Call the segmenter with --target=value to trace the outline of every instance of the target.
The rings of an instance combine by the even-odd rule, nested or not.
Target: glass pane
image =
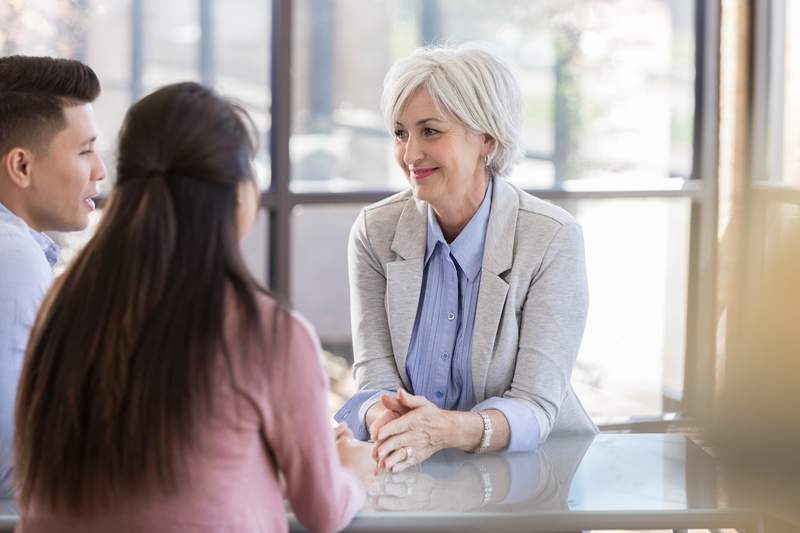
[[[144,92],[148,93],[157,88],[170,83],[185,81],[199,81],[199,48],[201,33],[198,4],[198,0],[176,0],[169,2],[159,2],[152,0],[142,0],[144,4],[143,36],[144,50]]]
[[[489,11],[481,1],[441,0],[441,37],[447,42],[486,40],[517,69],[527,107],[524,137],[528,154],[553,162],[556,181],[590,177],[625,176],[636,178],[662,178],[672,175],[688,176],[691,170],[692,123],[694,100],[694,2],[652,0],[631,6],[620,3],[591,0],[580,2],[546,1],[542,2],[504,1]],[[519,168],[513,179],[523,184],[529,178],[524,168]]]
[[[268,286],[268,271],[269,229],[269,219],[267,209],[260,208],[252,228],[242,241],[241,246],[245,261],[252,275],[264,286]]]
[[[308,318],[317,330],[324,347],[339,355],[350,358],[352,353],[349,308],[349,296],[347,272],[347,247],[349,231],[362,206],[300,206],[293,209],[291,223],[291,298],[292,306]]]
[[[102,86],[102,93],[94,105],[96,119],[100,133],[97,146],[108,170],[107,179],[100,183],[98,189],[101,194],[108,195],[116,178],[116,151],[117,133],[126,112],[131,103],[131,39],[131,0],[116,0],[97,4],[91,3],[87,11],[86,62],[96,71]]]
[[[128,89],[118,90],[110,87],[102,81],[103,72],[98,72],[103,88],[103,92],[94,104],[95,117],[100,134],[97,143],[97,149],[107,168],[107,178],[99,183],[98,190],[102,195],[108,195],[116,179],[116,159],[118,132],[124,117],[131,103],[130,93]]]
[[[800,37],[797,33],[800,28],[800,6],[797,1],[774,0],[766,4],[769,46],[767,62],[768,86],[766,122],[766,175],[757,175],[754,179],[800,187],[800,98],[798,94],[800,90]]]
[[[685,199],[626,199],[622,200],[580,200],[561,204],[576,215],[584,230],[590,290],[590,312],[582,348],[573,376],[573,383],[589,413],[598,418],[657,415],[673,409],[682,396],[685,334],[690,200]],[[346,248],[349,230],[361,206],[304,206],[295,209],[292,218],[292,302],[294,307],[310,319],[317,329],[324,346],[336,354],[351,357]]]
[[[658,415],[665,411],[674,411],[682,396],[688,273],[690,199],[659,199],[582,200],[560,204],[575,215],[584,231],[590,292],[590,307],[586,331],[573,378],[573,384],[590,414],[596,418]]]
[[[108,90],[125,91],[130,91],[130,85],[132,50],[131,17],[131,0],[113,0],[102,2],[86,2],[89,6],[83,20],[87,30],[84,38],[87,44],[85,60],[99,74],[105,95]]]
[[[785,183],[800,187],[800,2],[794,1],[785,1],[786,12],[784,20],[786,25],[785,34],[785,49],[784,68],[785,76],[783,93],[784,97],[784,109],[782,115],[784,119],[782,164],[783,168],[782,178]]]
[[[69,57],[84,56],[86,45],[85,33],[86,29],[86,8],[76,2],[63,1],[57,2],[37,2],[5,1],[0,3],[0,55],[10,55],[15,54]]]
[[[271,2],[267,0],[227,0],[223,2],[219,0],[213,3],[213,64],[214,84],[222,93],[243,105],[255,122],[259,131],[259,148],[256,162],[261,188],[268,187],[270,178],[268,135],[269,127],[270,75]]]
[[[409,51],[419,42],[416,25],[416,3],[379,1],[367,2],[356,0],[298,0],[294,5],[293,101],[291,151],[293,189],[298,191],[315,190],[333,191],[363,188],[372,189],[399,188],[405,186],[405,180],[393,161],[391,146],[379,110],[380,90],[385,73],[395,60]],[[364,53],[364,44],[369,42],[369,53]]]
[[[300,206],[293,209],[291,223],[291,305],[311,321],[319,336],[324,350],[323,359],[330,382],[329,406],[332,415],[356,392],[351,372],[352,354],[349,307],[349,295],[347,269],[347,242],[350,229],[362,206],[358,205],[339,205],[335,206]]]
[[[291,144],[293,189],[326,191],[404,187],[404,180],[392,159],[389,137],[384,131],[378,109],[383,77],[393,61],[425,42],[444,42],[455,45],[468,41],[482,41],[512,65],[518,75],[526,103],[524,137],[528,160],[517,168],[511,179],[525,187],[547,187],[566,179],[621,177],[637,180],[691,175],[694,106],[695,50],[695,2],[691,0],[648,0],[635,6],[598,0],[580,2],[509,0],[496,1],[490,10],[479,0],[432,0],[416,3],[303,0],[296,2],[293,129]],[[370,54],[362,53],[365,42],[370,43]]]
[[[80,58],[94,68],[104,90],[94,106],[99,131],[98,148],[108,170],[108,178],[99,184],[99,192],[107,196],[115,180],[117,135],[123,118],[131,102],[132,0],[110,0],[103,2],[77,2],[61,0],[56,2],[0,2],[0,54],[33,54]],[[213,50],[215,85],[220,91],[243,104],[260,129],[260,148],[257,160],[258,179],[263,186],[269,183],[267,149],[269,90],[269,50],[271,1],[252,2],[241,0],[226,2],[212,1]],[[144,0],[143,26],[145,92],[167,83],[198,78],[200,34],[198,0],[183,0],[165,3]],[[267,278],[267,215],[262,209],[251,233],[242,244],[246,260],[256,278],[265,283]],[[62,247],[59,269],[63,268],[92,235],[101,214],[99,210],[92,214],[90,226],[82,232],[53,235]]]

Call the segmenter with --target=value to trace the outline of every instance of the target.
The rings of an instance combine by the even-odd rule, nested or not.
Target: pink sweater
[[[187,458],[190,472],[175,494],[166,494],[157,487],[145,494],[133,494],[111,508],[88,516],[73,517],[50,512],[35,503],[21,513],[19,532],[86,533],[181,532],[282,532],[288,529],[284,500],[269,449],[286,479],[286,497],[300,522],[313,531],[334,531],[345,527],[365,502],[365,488],[353,472],[342,467],[335,450],[327,406],[328,384],[321,363],[316,335],[295,315],[284,328],[291,329],[290,347],[284,342],[270,350],[252,350],[247,360],[255,361],[259,368],[244,364],[237,341],[238,323],[230,307],[226,327],[238,382],[242,390],[238,396],[231,391],[222,367],[218,373],[216,411],[198,434],[198,446]],[[267,297],[258,297],[265,334],[271,331],[275,303]]]

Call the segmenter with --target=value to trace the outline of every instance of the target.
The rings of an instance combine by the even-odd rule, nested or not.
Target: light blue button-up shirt
[[[452,243],[448,244],[443,235],[434,212],[429,205],[425,263],[421,293],[406,360],[406,369],[412,388],[412,393],[424,396],[440,408],[457,411],[496,409],[504,414],[509,423],[511,434],[508,451],[536,450],[539,443],[539,425],[533,412],[515,401],[497,397],[489,398],[477,404],[474,398],[471,365],[472,361],[472,337],[478,297],[487,226],[491,209],[492,183],[490,179],[482,202],[477,211]],[[369,438],[365,417],[367,410],[388,391],[364,390],[353,396],[334,417],[338,421],[345,421],[358,439],[365,440]]]
[[[30,229],[25,222],[0,203],[0,495],[8,489],[12,456],[14,405],[18,381],[30,330],[33,325],[39,306],[53,279],[53,267],[58,260],[59,248],[48,236]]]

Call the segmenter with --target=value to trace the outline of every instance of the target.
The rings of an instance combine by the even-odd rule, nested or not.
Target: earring
[[[489,165],[489,157],[487,153],[485,156],[484,154],[484,162],[486,167],[490,166]]]

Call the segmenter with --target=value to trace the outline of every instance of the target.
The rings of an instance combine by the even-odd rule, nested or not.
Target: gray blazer
[[[473,336],[472,373],[476,403],[495,396],[516,399],[532,409],[540,425],[540,437],[543,441],[550,433],[596,432],[596,428],[575,395],[570,378],[584,330],[589,299],[581,228],[566,211],[530,195],[501,179],[495,179],[484,253]],[[363,208],[351,230],[348,251],[355,380],[359,389],[396,389],[400,384],[410,390],[405,364],[410,339],[416,316],[423,276],[427,226],[427,204],[414,198],[410,189]]]

